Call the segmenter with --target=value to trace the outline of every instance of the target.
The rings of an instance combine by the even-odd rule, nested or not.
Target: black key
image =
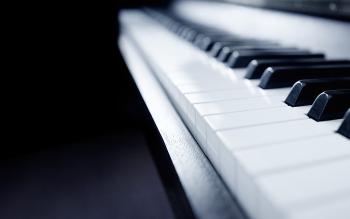
[[[195,38],[193,42],[194,45],[200,48],[202,48],[206,49],[213,45],[214,43],[214,39],[212,38],[218,38],[218,41],[229,41],[227,38],[227,36],[224,37],[222,33],[216,33],[210,34],[213,36],[208,36],[208,34],[203,33],[199,33]]]
[[[188,40],[188,38],[192,37],[193,40],[195,37],[196,36],[200,33],[193,28],[188,26],[186,26],[180,31],[182,32],[178,32],[178,35],[183,38],[187,40]]]
[[[350,64],[350,60],[336,60],[314,59],[304,59],[286,60],[280,59],[282,60],[254,60],[249,63],[245,77],[245,78],[250,79],[256,79],[260,78],[263,73],[268,67],[289,66],[299,66],[320,65],[324,65],[345,64]]]
[[[261,51],[254,51],[252,52],[232,53],[227,63],[228,66],[232,68],[238,68],[247,67],[250,62],[255,59],[296,59],[315,58],[323,58],[325,54],[313,54],[307,51],[300,51],[290,52],[280,53],[272,51],[271,52]]]
[[[176,34],[180,36],[181,33],[186,30],[187,26],[183,25],[180,25],[179,28],[178,28],[173,32]]]
[[[183,28],[183,25],[177,22],[170,22],[167,27],[168,27],[169,30],[175,33],[177,31],[182,28]]]
[[[178,36],[183,37],[183,35],[185,35],[188,31],[193,30],[186,25],[184,25],[182,29],[179,31],[177,33]]]
[[[228,45],[230,45],[231,42],[215,42],[212,47],[210,51],[208,52],[211,56],[216,57],[217,57],[223,48],[224,47]]]
[[[330,90],[322,92],[316,99],[313,104],[307,115],[311,118],[317,121],[323,121],[337,119],[341,119],[349,108],[350,106],[350,89],[346,89],[342,90]]]
[[[263,51],[270,52],[282,52],[280,53],[288,52],[301,51],[296,48],[292,47],[291,47],[265,46],[248,46],[241,46],[229,47],[227,46],[223,48],[217,58],[219,61],[223,62],[227,62],[230,55],[235,52],[248,52],[252,51],[263,52]]]
[[[242,44],[244,42],[240,39],[236,38],[233,36],[220,36],[215,37],[207,37],[203,38],[200,42],[196,44],[199,48],[205,51],[211,51],[211,50],[216,42],[229,42],[233,44],[238,45]]]
[[[264,89],[279,88],[286,87],[290,87],[299,80],[306,79],[325,78],[329,78],[350,77],[350,64],[345,64],[343,65],[326,66],[298,67],[270,67],[266,69],[261,78],[259,86]]]
[[[253,48],[257,49],[262,48],[260,49],[265,49],[277,47],[280,46],[276,43],[275,43],[268,41],[245,40],[244,40],[239,40],[232,42],[233,41],[225,42],[218,42],[214,43],[210,51],[209,52],[210,55],[214,57],[218,57],[221,52],[225,47],[234,48],[238,49],[239,48],[253,49]]]
[[[285,103],[289,105],[294,107],[298,106],[311,105],[319,93],[327,90],[340,89],[350,89],[350,77],[347,78],[333,78],[313,79],[309,79],[301,80],[295,83],[285,101]]]
[[[193,29],[189,29],[189,30],[181,34],[182,37],[186,40],[192,42],[198,34],[198,32],[197,31]]]
[[[350,139],[350,109],[348,109],[346,114],[345,115],[344,119],[341,125],[337,131],[340,135],[341,134],[346,137]]]
[[[224,44],[233,46],[244,45],[268,45],[275,44],[269,41],[265,41],[252,39],[243,39],[238,36],[224,34],[226,35],[222,35],[208,36],[206,37],[201,39],[200,43],[197,43],[201,49],[210,52],[216,43],[221,42],[226,43]]]
[[[224,47],[224,49],[223,47],[217,57],[217,60],[222,62],[226,62],[229,56],[232,52],[232,49],[229,47]]]

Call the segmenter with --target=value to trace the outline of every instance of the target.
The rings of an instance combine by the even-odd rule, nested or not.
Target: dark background
[[[11,47],[6,56],[7,68],[3,74],[4,90],[2,103],[3,113],[3,137],[1,142],[0,163],[0,218],[8,219],[27,218],[65,218],[174,218],[173,213],[163,181],[159,174],[152,150],[162,146],[157,131],[139,94],[117,47],[118,28],[117,15],[120,8],[129,8],[147,5],[164,5],[164,1],[152,0],[134,1],[64,1],[25,2],[15,2],[14,10],[6,21],[11,21],[9,31],[3,31],[11,34],[10,40],[4,42]],[[170,166],[168,172],[172,171]]]
[[[19,17],[18,25],[13,25],[14,29],[18,30],[17,36],[18,50],[14,51],[16,58],[12,71],[13,87],[8,94],[16,96],[9,105],[12,112],[10,130],[17,137],[12,142],[18,140],[19,135],[23,140],[46,144],[47,141],[60,143],[83,138],[89,136],[137,125],[142,116],[139,116],[140,99],[134,98],[136,94],[130,76],[117,48],[118,27],[117,14],[121,8],[140,7],[144,5],[164,5],[164,0],[148,0],[81,1],[63,1],[36,3],[31,3],[29,8],[24,7],[25,13]]]

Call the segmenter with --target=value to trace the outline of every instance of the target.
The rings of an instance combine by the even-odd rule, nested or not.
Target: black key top
[[[209,52],[210,55],[214,57],[217,57],[223,48],[224,47],[231,44],[229,43],[231,42],[218,42],[214,43],[210,51]]]
[[[225,47],[233,48],[252,49],[254,48],[259,49],[257,48],[265,49],[277,47],[280,46],[276,43],[275,43],[268,41],[264,41],[242,40],[239,42],[238,40],[234,42],[231,41],[227,42],[218,42],[214,43],[210,51],[209,52],[210,55],[214,57],[218,57],[220,53]]]
[[[263,73],[268,67],[289,66],[299,66],[320,65],[324,65],[345,64],[350,64],[350,60],[336,60],[314,59],[304,59],[298,60],[300,59],[292,60],[286,60],[280,59],[282,60],[255,60],[251,61],[247,68],[247,72],[246,73],[245,78],[250,79],[256,79],[260,78]]]
[[[193,29],[191,29],[187,30],[188,31],[182,33],[181,36],[182,37],[186,40],[192,42],[198,34],[198,32],[197,31]]]
[[[342,90],[332,90],[326,91],[322,93],[317,97],[312,106],[310,110],[307,114],[309,117],[317,121],[323,121],[337,119],[341,119],[349,108],[350,106],[350,89],[346,89]]]
[[[213,47],[216,42],[231,42],[232,44],[239,45],[245,42],[232,36],[222,36],[220,37],[207,37],[203,38],[200,42],[196,44],[199,48],[205,51],[210,51]]]
[[[222,62],[226,62],[229,57],[230,54],[232,53],[232,49],[229,47],[224,47],[224,49],[223,47],[217,57],[217,60]]]
[[[210,52],[215,44],[216,43],[221,42],[226,43],[226,45],[236,46],[239,45],[266,45],[273,44],[272,42],[268,41],[257,40],[251,39],[243,39],[238,36],[225,34],[225,35],[206,36],[206,37],[199,40],[201,41],[195,45],[198,45],[203,50]]]
[[[167,27],[168,27],[169,30],[175,33],[177,31],[182,28],[183,28],[183,25],[179,24],[181,23],[175,22],[170,22]]]
[[[311,105],[319,93],[327,90],[340,89],[350,89],[350,77],[347,78],[333,78],[313,79],[309,79],[301,80],[295,83],[285,101],[285,103],[289,105],[294,107],[298,106]]]
[[[259,86],[264,89],[279,88],[285,87],[289,87],[299,80],[306,79],[325,78],[329,78],[350,77],[350,64],[343,64],[345,65],[325,66],[299,67],[270,67],[266,69],[261,78]]]
[[[350,109],[348,109],[343,121],[341,125],[337,131],[340,135],[341,134],[346,137],[350,139]]]
[[[292,47],[283,47],[273,46],[275,47],[269,46],[254,46],[256,47],[251,46],[249,47],[245,46],[241,46],[229,47],[227,46],[223,48],[217,58],[219,61],[223,62],[227,62],[230,55],[234,52],[247,52],[251,51],[264,52],[262,51],[271,52],[282,52],[280,53],[288,52],[301,51],[296,48]]]
[[[204,50],[210,47],[214,44],[213,37],[213,36],[208,36],[208,35],[203,33],[199,33],[195,38],[193,42],[194,45],[200,48],[205,48],[202,50]],[[217,41],[229,41],[229,40],[226,35],[225,38],[223,38],[222,33],[217,33],[215,37],[214,35],[215,38],[221,38],[220,40],[218,39]]]
[[[186,30],[187,26],[183,25],[180,25],[175,31],[174,29],[174,33],[178,35],[179,35],[184,31]]]
[[[281,53],[275,52],[256,51],[252,52],[232,53],[227,63],[228,66],[232,68],[238,68],[247,67],[250,62],[255,59],[295,59],[316,58],[323,58],[325,54],[313,54],[307,51],[301,51]]]

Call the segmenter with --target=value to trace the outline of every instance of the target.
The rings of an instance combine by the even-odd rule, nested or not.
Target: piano
[[[166,8],[144,8],[124,10],[120,15],[121,32],[119,47],[142,96],[158,128],[195,218],[304,219],[350,219],[350,26],[348,22],[350,5],[347,1],[319,2],[323,10],[313,7],[314,1],[302,8],[302,1],[295,1],[294,8],[289,5],[286,10],[275,10],[282,7],[258,7],[262,1],[254,1],[254,7],[226,2],[208,1],[176,1]],[[299,7],[303,9],[301,13],[290,12]]]

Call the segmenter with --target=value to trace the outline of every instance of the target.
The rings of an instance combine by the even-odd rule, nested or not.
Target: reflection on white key
[[[312,202],[321,202],[333,197],[350,191],[350,157],[346,158],[327,162],[313,166],[292,170],[281,173],[264,176],[257,179],[259,189],[259,193],[257,195],[259,212],[260,218],[278,219],[288,212],[288,209],[294,208]]]
[[[191,104],[200,103],[212,102],[217,101],[233,99],[240,99],[258,96],[264,97],[264,95],[287,95],[289,91],[289,89],[276,89],[274,92],[264,93],[259,92],[260,88],[255,89],[257,90],[241,90],[223,91],[207,92],[191,94],[187,94],[185,95],[188,100]]]
[[[231,83],[219,81],[214,82],[216,83],[209,83],[211,84],[205,83],[197,83],[182,85],[177,86],[181,93],[185,94],[190,93],[206,92],[211,91],[229,90],[240,89],[247,89],[244,84],[236,84],[232,85]]]

